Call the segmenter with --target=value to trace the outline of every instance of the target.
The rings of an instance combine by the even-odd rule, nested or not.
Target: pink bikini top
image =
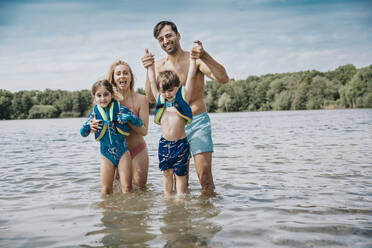
[[[138,118],[139,116],[139,112],[136,110],[133,99],[133,95],[132,97],[132,101],[131,104],[133,108],[133,111],[132,111]]]

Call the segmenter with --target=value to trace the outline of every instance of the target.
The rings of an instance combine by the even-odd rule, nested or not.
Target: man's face
[[[167,54],[171,54],[175,52],[176,52],[179,47],[179,43],[180,37],[179,33],[176,34],[171,28],[171,26],[167,25],[165,25],[158,34],[157,39],[161,47]]]

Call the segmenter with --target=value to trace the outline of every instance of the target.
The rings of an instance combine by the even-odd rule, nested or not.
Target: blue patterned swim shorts
[[[158,154],[159,160],[159,168],[163,171],[169,169],[173,169],[174,173],[178,176],[183,176],[187,175],[187,164],[190,158],[190,146],[186,137],[182,139],[175,141],[169,141],[161,137],[159,144]]]

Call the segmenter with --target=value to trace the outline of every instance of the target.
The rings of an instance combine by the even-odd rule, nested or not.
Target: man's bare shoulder
[[[161,70],[164,66],[166,61],[166,57],[165,57],[161,59],[156,61],[155,64],[156,71],[160,71],[160,68]]]

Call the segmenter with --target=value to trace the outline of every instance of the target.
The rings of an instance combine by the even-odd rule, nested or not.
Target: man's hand
[[[141,59],[142,62],[144,67],[147,68],[153,65],[154,65],[155,60],[154,55],[149,52],[148,49],[145,49],[145,54]]]
[[[202,58],[203,54],[204,56],[204,52],[205,52],[201,42],[199,40],[195,40],[194,43],[196,44],[191,50],[190,55],[192,59],[198,59]]]

